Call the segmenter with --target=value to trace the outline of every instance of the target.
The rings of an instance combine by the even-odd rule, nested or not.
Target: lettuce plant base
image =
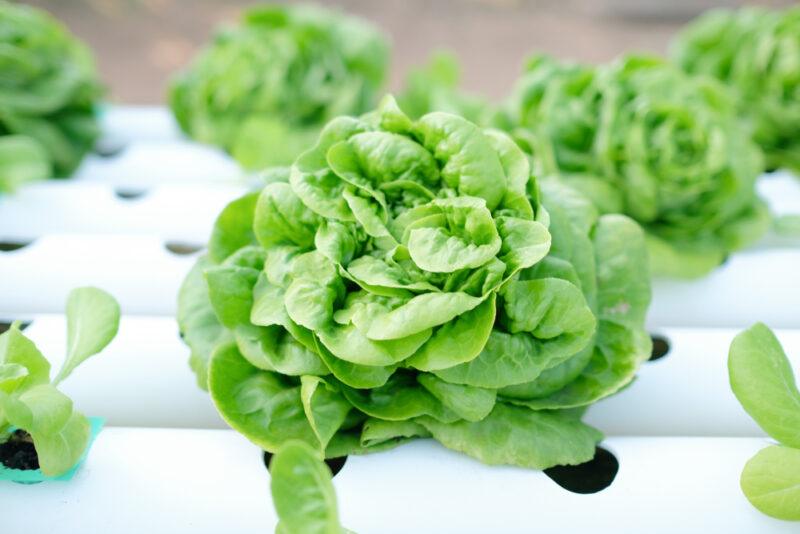
[[[39,469],[38,459],[35,455],[35,448],[31,459],[30,451],[33,447],[30,443],[21,439],[14,439],[0,446],[0,481],[7,481],[25,484],[30,484],[48,481],[68,481],[72,479],[84,461],[94,441],[104,425],[104,419],[96,417],[90,417],[90,438],[83,456],[70,470],[60,476],[46,476]],[[13,448],[14,449],[7,452],[9,461],[7,462],[3,452]],[[15,435],[19,436],[19,431],[15,431]]]

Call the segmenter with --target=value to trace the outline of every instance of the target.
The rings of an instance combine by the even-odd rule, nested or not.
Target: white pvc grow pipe
[[[89,155],[71,180],[94,181],[135,190],[148,186],[171,182],[197,183],[210,182],[234,182],[243,180],[244,174],[236,163],[219,149],[184,140],[173,141],[136,141],[124,146],[118,154],[107,157]]]
[[[652,328],[689,326],[694,327],[741,327],[760,320],[778,328],[800,328],[800,284],[797,277],[800,272],[800,246],[793,248],[751,250],[732,255],[727,263],[703,278],[692,280],[674,280],[658,279],[653,281],[653,296],[648,316],[648,323]]]
[[[181,139],[183,136],[169,108],[164,106],[144,105],[108,105],[103,110],[100,116],[101,129],[103,136],[126,142],[139,141],[171,141]]]
[[[738,330],[728,329],[666,329],[659,332],[670,344],[670,352],[661,359],[643,364],[634,383],[624,391],[591,407],[586,420],[608,435],[677,436],[761,436],[765,435],[743,410],[731,392],[728,382],[727,359],[729,345]],[[76,407],[88,414],[105,417],[111,426],[143,426],[209,428],[225,428],[208,396],[198,388],[188,364],[189,350],[180,340],[174,320],[170,318],[126,316],[121,321],[119,335],[105,351],[87,362],[63,384],[63,390],[74,399]],[[53,362],[56,369],[63,356],[65,341],[65,319],[58,315],[32,316],[32,322],[25,332]],[[800,372],[800,331],[778,330],[777,334],[795,368]]]
[[[117,194],[111,186],[98,183],[44,181],[22,188],[14,195],[0,196],[0,241],[24,242],[55,233],[86,234],[151,234],[165,239],[202,245],[207,241],[216,218],[225,205],[245,192],[245,187],[228,184],[207,184],[202,187],[189,184],[163,184],[141,191],[141,196],[125,198]]]
[[[120,302],[123,312],[131,314],[174,315],[178,290],[182,281],[195,259],[193,255],[177,255],[166,249],[167,242],[155,236],[140,235],[52,235],[42,237],[22,249],[0,253],[0,316],[13,317],[43,313],[62,313],[67,294],[74,286],[93,285],[111,292]]]
[[[51,235],[38,239],[28,246],[12,252],[0,252],[0,314],[60,313],[67,291],[78,285],[92,284],[111,291],[121,303],[126,313],[174,315],[176,308],[176,296],[182,280],[194,261],[193,256],[177,256],[165,248],[166,241],[152,235]],[[779,328],[800,328],[800,315],[796,312],[800,297],[800,284],[796,281],[800,268],[800,248],[746,252],[733,256],[727,264],[705,278],[693,281],[658,281],[654,283],[653,299],[648,321],[651,328],[683,326],[698,327],[743,327],[759,319]]]
[[[613,452],[620,464],[614,483],[597,494],[579,495],[561,488],[541,472],[516,468],[486,466],[428,440],[411,442],[389,452],[349,458],[335,479],[342,524],[360,534],[429,533],[561,533],[584,532],[602,533],[639,532],[673,534],[677,532],[706,532],[778,534],[796,532],[797,525],[768,518],[751,507],[739,490],[738,480],[743,464],[766,443],[763,439],[643,438],[610,438],[602,445]],[[85,465],[71,482],[21,486],[8,483],[0,485],[0,503],[6,532],[57,532],[64,534],[95,532],[172,534],[233,532],[240,534],[272,532],[276,521],[269,493],[269,477],[258,450],[232,431],[109,428],[100,434]]]

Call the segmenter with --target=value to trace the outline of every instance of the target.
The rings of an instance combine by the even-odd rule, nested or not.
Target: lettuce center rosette
[[[629,56],[603,67],[561,64],[549,58],[537,57],[530,64],[500,121],[502,126],[512,132],[519,144],[528,152],[544,175],[558,177],[588,196],[603,213],[623,213],[637,220],[647,230],[653,274],[689,277],[704,275],[723,262],[727,255],[755,241],[768,229],[770,218],[764,204],[755,193],[755,181],[764,165],[761,153],[737,118],[733,98],[721,85],[711,79],[690,77],[659,58],[642,56]]]
[[[331,119],[340,115],[361,114],[373,108],[387,71],[389,44],[381,32],[363,20],[312,5],[261,5],[246,10],[239,24],[219,30],[213,40],[195,59],[190,67],[174,79],[170,89],[170,106],[182,130],[195,139],[222,147],[247,169],[261,169],[268,166],[292,164],[297,155],[315,142],[323,126]]]
[[[388,96],[378,110],[360,118],[340,117],[327,124],[315,146],[300,156],[289,170],[271,172],[265,188],[231,203],[218,218],[207,252],[186,279],[180,294],[179,321],[184,338],[192,350],[191,364],[227,422],[265,450],[276,451],[285,440],[302,439],[329,457],[383,449],[414,437],[433,437],[448,447],[488,462],[539,468],[589,461],[602,434],[581,422],[582,408],[620,389],[632,379],[638,365],[650,354],[650,340],[642,327],[650,296],[644,240],[639,226],[623,216],[599,216],[593,206],[563,184],[549,184],[539,190],[524,153],[502,132],[482,129],[460,117],[435,111],[412,122]]]

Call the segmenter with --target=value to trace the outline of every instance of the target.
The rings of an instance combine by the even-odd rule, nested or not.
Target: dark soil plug
[[[32,439],[27,432],[20,430],[16,430],[8,441],[0,444],[0,462],[9,469],[26,470],[36,470],[40,467],[37,453],[34,446]]]

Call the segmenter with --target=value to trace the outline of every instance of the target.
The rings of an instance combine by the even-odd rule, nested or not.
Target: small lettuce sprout
[[[345,534],[350,532],[339,525],[336,494],[333,486],[331,472],[317,451],[302,441],[292,440],[285,443],[272,458],[270,468],[273,503],[279,518],[275,534]]]
[[[33,441],[42,473],[48,476],[58,476],[72,468],[82,456],[90,438],[90,424],[86,417],[73,409],[72,400],[58,390],[58,385],[71,374],[75,368],[90,357],[100,352],[112,341],[118,330],[120,314],[119,305],[111,295],[97,288],[86,287],[73,290],[68,297],[66,313],[67,317],[67,355],[61,368],[54,379],[50,380],[50,364],[30,339],[23,335],[17,322],[0,337],[0,445],[13,438],[15,428],[24,431]]]
[[[771,445],[757,453],[745,466],[741,478],[741,487],[748,500],[763,513],[778,519],[800,521],[800,395],[790,363],[778,340],[770,329],[763,324],[759,323],[736,336],[730,348],[728,364],[731,388],[742,406],[763,430],[780,444]]]

